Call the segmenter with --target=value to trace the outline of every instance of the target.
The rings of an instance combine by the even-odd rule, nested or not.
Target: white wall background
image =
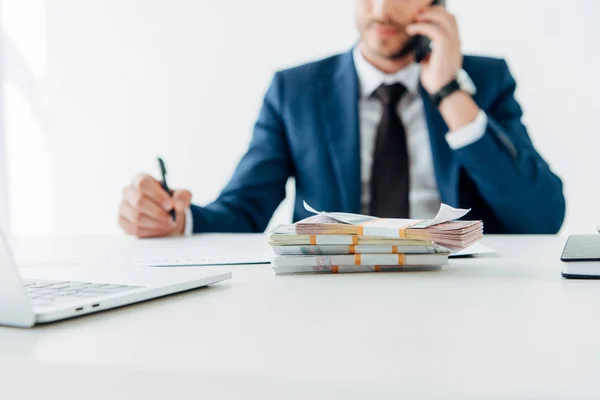
[[[2,97],[4,80],[3,78],[4,70],[2,67],[2,58],[4,42],[0,33],[0,223],[2,227],[8,227],[8,206],[7,187],[8,185],[6,145],[5,135],[4,114],[3,112],[4,108],[3,104],[4,96]],[[0,32],[2,32],[2,9],[0,6]]]
[[[9,45],[4,47],[4,73],[8,81],[4,88],[9,175],[11,228],[16,233],[117,232],[116,213],[122,187],[139,171],[156,173],[155,156],[160,153],[167,161],[172,186],[190,188],[197,203],[205,204],[217,196],[247,146],[264,93],[275,70],[350,49],[357,37],[351,0],[233,0],[229,1],[187,0],[0,0],[2,19]],[[519,84],[518,97],[523,106],[529,131],[540,152],[565,182],[569,214],[563,232],[590,231],[600,222],[598,163],[596,157],[600,143],[600,52],[599,0],[449,0],[449,7],[459,18],[465,52],[506,57]],[[290,219],[290,205],[284,206],[277,220]]]

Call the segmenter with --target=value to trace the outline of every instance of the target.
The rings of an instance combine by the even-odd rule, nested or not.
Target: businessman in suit
[[[191,204],[191,194],[186,190],[175,191],[172,199],[152,177],[142,176],[125,189],[119,215],[120,226],[129,234],[141,237],[154,237],[207,232],[262,232],[285,195],[285,184],[289,177],[295,177],[296,189],[294,221],[308,216],[302,205],[303,200],[321,210],[370,214],[382,217],[409,218],[432,218],[442,202],[452,206],[472,209],[469,218],[483,220],[487,233],[556,233],[561,227],[566,210],[561,181],[536,151],[521,120],[522,111],[514,96],[516,84],[504,60],[462,55],[456,18],[441,6],[430,6],[432,0],[357,0],[356,12],[360,41],[350,52],[276,73],[264,99],[249,148],[226,187],[214,202],[203,207]],[[425,60],[417,64],[409,45],[415,35],[424,35],[434,42],[433,50]],[[176,222],[171,221],[168,211],[176,209]]]

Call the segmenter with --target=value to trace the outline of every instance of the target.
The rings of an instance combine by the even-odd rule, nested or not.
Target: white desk
[[[235,273],[232,281],[214,287],[29,330],[0,328],[0,384],[3,399],[56,398],[146,398],[306,399],[313,398],[373,399],[455,398],[459,399],[512,398],[591,398],[600,396],[600,281],[569,281],[561,278],[559,257],[566,238],[533,236],[513,237],[489,237],[483,242],[499,251],[501,256],[455,260],[446,269],[434,272],[345,275],[275,276],[269,266],[225,267]]]

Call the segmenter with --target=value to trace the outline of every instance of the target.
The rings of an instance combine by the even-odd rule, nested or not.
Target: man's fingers
[[[175,221],[176,228],[172,235],[179,235],[183,234],[185,229],[186,223],[186,219],[185,210],[188,209],[191,204],[192,195],[189,191],[185,190],[178,190],[173,193],[173,200],[175,205],[176,217],[176,223]]]
[[[175,224],[175,229],[171,232],[171,236],[179,236],[183,234],[185,229],[186,219],[186,217],[184,209],[182,210],[177,210],[177,206],[175,211],[176,215]]]
[[[144,195],[136,191],[134,187],[132,186],[126,188],[123,196],[125,201],[132,207],[142,213],[159,222],[169,222],[170,217],[167,211],[156,203]]]
[[[441,41],[445,39],[446,34],[443,29],[436,25],[431,23],[416,23],[408,26],[406,30],[411,35],[423,35],[427,37],[433,41]]]
[[[155,230],[160,230],[165,234],[173,228],[173,224],[172,220],[167,219],[163,221],[159,221],[154,219],[143,213],[126,202],[122,202],[120,216],[132,223],[134,227],[139,228]]]
[[[186,190],[176,190],[173,194],[173,200],[177,211],[180,212],[184,211],[187,208],[191,205],[192,193]]]
[[[458,31],[458,27],[455,16],[451,14],[444,8],[439,6],[435,7],[431,7],[421,12],[418,16],[416,22],[419,23],[431,22],[441,27],[446,33],[451,34],[456,34]]]
[[[141,175],[134,181],[134,187],[137,192],[150,199],[162,207],[166,211],[170,211],[173,207],[173,203],[170,194],[165,191],[157,180],[148,175]]]
[[[181,235],[185,224],[185,211],[191,204],[192,194],[186,190],[178,190],[169,195],[157,180],[147,175],[142,175],[137,177],[132,185],[124,189],[122,201],[119,212],[119,224],[126,233],[139,237],[162,237],[172,235]],[[174,210],[176,214],[175,222],[169,213]]]

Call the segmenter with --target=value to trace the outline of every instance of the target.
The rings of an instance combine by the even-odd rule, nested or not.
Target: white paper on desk
[[[498,254],[495,250],[480,243],[476,243],[471,246],[449,256],[451,258],[457,258],[470,257],[479,255],[490,254]]]
[[[269,250],[267,237],[262,234],[203,234],[189,237],[150,239],[137,239],[121,236],[91,235],[37,238],[20,243],[17,249],[18,263],[24,265],[43,263],[89,264],[151,266],[195,266],[218,265],[255,264],[269,263],[273,255]]]

